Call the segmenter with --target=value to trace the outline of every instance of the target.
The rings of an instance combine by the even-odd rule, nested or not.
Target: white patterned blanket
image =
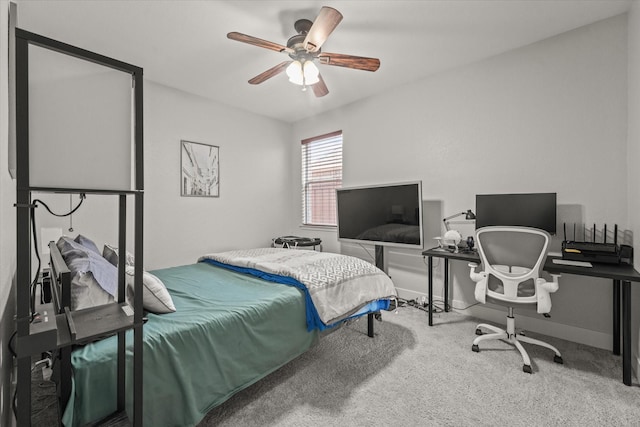
[[[352,315],[370,302],[395,297],[396,291],[391,279],[382,271],[373,265],[358,258],[345,255],[307,250],[298,250],[275,248],[258,248],[260,249],[239,250],[203,255],[198,261],[209,260],[233,266],[258,270],[265,273],[293,278],[306,288],[321,320],[325,325],[329,325]]]

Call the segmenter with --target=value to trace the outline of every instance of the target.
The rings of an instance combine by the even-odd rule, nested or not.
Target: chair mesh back
[[[520,232],[506,231],[491,231],[480,233],[477,237],[488,262],[492,265],[498,265],[517,266],[529,268],[533,268],[540,255],[541,251],[545,244],[545,240],[544,236]]]

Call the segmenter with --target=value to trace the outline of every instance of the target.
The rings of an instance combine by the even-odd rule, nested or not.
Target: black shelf
[[[135,326],[133,314],[127,315],[123,308],[129,305],[126,303],[112,303],[106,305],[70,312],[72,321],[75,326],[75,338],[69,334],[69,344],[84,344],[113,334],[131,329]],[[56,318],[62,318],[61,321],[66,321],[67,314],[58,314]],[[58,338],[67,338],[61,336],[61,333]],[[69,345],[63,342],[62,345]]]
[[[69,311],[60,314],[46,313],[51,326],[47,327],[44,322],[35,325],[31,329],[29,335],[19,337],[16,350],[19,357],[27,356],[66,347],[71,345],[84,344],[124,331],[132,329],[136,326],[133,314],[127,315],[124,309],[129,304],[116,302],[108,304],[76,311]]]
[[[108,195],[126,195],[139,193],[143,193],[143,190],[133,190],[111,189],[75,188],[51,187],[28,187],[26,190],[33,192],[53,193],[74,194],[80,194],[78,193],[101,195],[99,194]]]
[[[15,66],[15,103],[16,119],[16,279],[16,293],[17,309],[16,320],[17,386],[16,399],[17,403],[16,424],[22,427],[31,425],[32,400],[30,387],[25,386],[31,382],[31,356],[47,351],[57,350],[59,362],[55,365],[59,371],[58,393],[61,408],[65,407],[71,392],[71,353],[73,345],[84,344],[112,335],[118,335],[117,366],[117,412],[125,420],[125,395],[132,395],[133,407],[131,425],[142,426],[142,336],[143,320],[142,299],[144,163],[143,158],[143,69],[138,67],[23,30],[15,27],[15,64],[12,59],[10,67]],[[132,189],[30,186],[30,156],[29,107],[30,73],[29,52],[31,45],[90,62],[129,74],[131,78],[133,99],[133,138],[132,151],[135,168],[131,183]],[[71,274],[55,245],[50,244],[53,292],[53,301],[45,306],[36,307],[36,312],[46,314],[33,319],[31,304],[32,224],[35,207],[32,202],[33,193],[91,194],[117,197],[119,201],[118,228],[118,246],[121,250],[118,274],[118,302],[71,312]],[[135,265],[133,313],[125,313],[126,284],[124,266],[127,238],[127,197],[134,198],[133,224]],[[131,381],[125,381],[125,359],[129,357],[125,348],[125,334],[126,330],[133,330],[133,373]],[[62,165],[52,165],[52,173]],[[81,176],[76,184],[83,184]]]

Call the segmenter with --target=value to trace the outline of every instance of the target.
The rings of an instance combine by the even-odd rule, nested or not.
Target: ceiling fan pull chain
[[[72,219],[72,212],[69,216],[70,221],[70,225],[68,230],[69,232],[73,232]],[[69,194],[70,211],[72,208],[72,194]]]

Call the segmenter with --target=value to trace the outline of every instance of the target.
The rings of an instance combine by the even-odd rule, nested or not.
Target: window
[[[336,213],[336,189],[342,186],[342,130],[303,140],[302,145],[302,217],[304,225],[337,226]]]

